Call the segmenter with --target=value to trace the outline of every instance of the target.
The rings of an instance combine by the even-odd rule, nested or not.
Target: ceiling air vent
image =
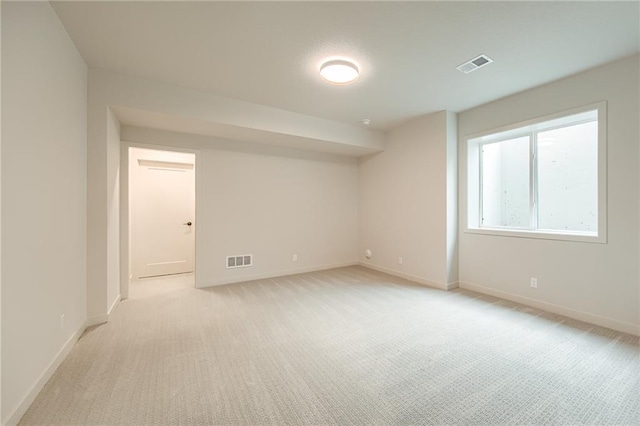
[[[466,74],[476,70],[481,67],[494,61],[486,55],[483,54],[466,62],[456,67],[458,70]]]

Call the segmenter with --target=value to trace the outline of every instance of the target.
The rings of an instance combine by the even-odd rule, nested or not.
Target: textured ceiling
[[[444,109],[459,111],[542,84],[639,51],[639,6],[637,2],[54,2],[54,8],[89,66],[115,71],[309,115],[355,124],[370,117],[372,128],[386,130],[412,117]],[[334,57],[349,57],[361,65],[361,77],[350,86],[330,86],[320,79],[318,72],[322,60]],[[496,61],[471,74],[463,75],[454,67],[483,52]]]

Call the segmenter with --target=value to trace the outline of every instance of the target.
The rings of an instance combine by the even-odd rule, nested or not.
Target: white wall
[[[201,136],[123,126],[122,139],[129,142],[189,148],[199,150],[196,169],[197,193],[196,230],[196,286],[203,287],[257,278],[353,264],[357,262],[358,218],[358,168],[356,159],[252,144],[223,141]],[[249,268],[225,269],[226,255],[254,254],[254,266]],[[292,254],[298,254],[298,262],[292,262]]]
[[[638,203],[637,212],[638,214],[636,219],[638,224],[638,238],[637,265],[640,265],[640,185],[640,181],[637,188],[638,198]],[[638,295],[637,300],[637,304],[638,320],[640,323],[640,266],[639,267],[638,273],[637,288],[637,293]],[[638,163],[637,170],[640,170],[640,149],[638,149]],[[640,55],[637,55],[636,65],[640,70]],[[640,83],[637,88],[637,98],[640,99]],[[638,133],[640,136],[640,120],[637,120]],[[640,179],[640,175],[638,178]]]
[[[638,283],[639,187],[638,162],[639,130],[638,84],[639,77],[638,56],[618,61],[460,113],[458,119],[461,153],[465,136],[557,112],[605,100],[608,104],[608,244],[559,241],[482,235],[462,232],[466,215],[461,215],[460,252],[460,280],[463,287],[475,289],[540,307],[552,311],[625,331],[638,333]],[[461,166],[461,179],[460,204],[465,206],[464,169]],[[532,289],[529,284],[530,277],[538,277],[538,289]],[[460,165],[466,164],[466,159],[461,158]]]
[[[451,113],[443,111],[419,118],[392,130],[387,136],[387,147],[384,152],[359,159],[360,189],[360,232],[359,259],[363,264],[443,288],[456,282],[455,266],[455,193],[456,175],[447,171],[448,164],[456,166],[455,116]],[[368,248],[374,255],[369,261],[363,254]],[[403,265],[398,264],[398,257],[402,257]]]
[[[107,238],[108,243],[107,256],[107,303],[108,313],[110,313],[120,299],[120,240],[119,236],[120,218],[120,167],[119,166],[108,169],[107,184],[107,193],[108,225],[109,223]],[[120,152],[120,124],[109,108],[107,112],[107,150],[108,162],[119,164]]]
[[[86,144],[87,68],[48,2],[2,2],[2,194],[2,391],[3,423],[17,421],[64,353],[74,341],[86,321],[86,215]],[[63,313],[65,317],[63,325],[60,318]]]
[[[112,148],[112,141],[109,137],[108,129],[109,119],[109,106],[101,104],[92,107],[91,100],[97,96],[95,85],[91,84],[94,75],[90,72],[88,77],[87,146],[87,267],[87,312],[90,324],[97,324],[107,320],[109,307],[107,273],[109,263],[108,252],[112,253],[115,250],[113,246],[114,242],[108,239],[109,231],[107,225],[109,221],[108,195],[108,177],[117,175],[115,171],[119,169],[119,162],[114,160],[112,156],[107,156],[108,147]],[[107,169],[107,162],[109,158],[111,166],[108,173]],[[112,199],[113,204],[118,201]],[[107,246],[110,241],[112,246]]]
[[[458,233],[458,172],[457,123],[457,115],[451,112],[447,112],[446,164],[446,206],[447,240],[447,283],[457,283],[459,278]]]
[[[359,149],[344,152],[378,151],[384,148],[384,136],[381,132],[358,125],[353,125],[219,96],[209,93],[98,69],[90,69],[90,108],[98,103],[115,108],[120,115],[128,118],[127,124],[136,124],[143,127],[202,134],[257,143],[266,143],[303,149],[317,148],[321,151],[331,150],[332,146],[345,146]]]
[[[88,188],[87,227],[88,248],[87,275],[87,306],[90,323],[98,323],[108,320],[108,310],[111,304],[108,292],[108,278],[109,260],[116,252],[117,241],[111,237],[117,235],[117,224],[110,215],[109,196],[110,187],[109,178],[127,172],[121,168],[118,173],[120,161],[113,153],[108,135],[108,112],[112,108],[130,119],[151,120],[155,127],[187,125],[191,130],[198,129],[205,133],[213,130],[239,137],[232,144],[243,147],[250,145],[265,145],[265,149],[270,150],[269,145],[291,146],[303,149],[324,146],[339,152],[369,152],[382,149],[383,137],[382,133],[356,126],[335,122],[217,96],[205,93],[106,71],[91,69],[89,75],[88,100],[87,181]],[[121,258],[125,263],[128,258],[128,252],[120,244]],[[223,275],[229,280],[238,278],[225,270]],[[294,268],[298,271],[305,262],[301,260]],[[256,152],[262,152],[263,147],[250,148]],[[287,148],[279,148],[272,152],[285,152]],[[251,144],[242,140],[252,136]],[[128,277],[121,271],[124,283]],[[127,237],[122,230],[119,238]],[[261,269],[256,265],[256,274]],[[332,260],[328,258],[313,261]]]
[[[1,387],[2,379],[2,329],[1,325],[2,311],[1,307],[2,305],[2,300],[1,296],[2,292],[2,281],[1,264],[2,266],[1,257],[1,243],[0,246],[0,425],[2,422],[3,417],[2,400],[2,385]],[[1,240],[1,193],[1,169],[2,160],[1,162],[2,133],[1,126],[2,118],[1,120],[2,110],[0,101],[0,242]],[[2,31],[2,7],[0,7],[0,100],[2,95],[1,85],[2,77],[2,59],[1,37]]]

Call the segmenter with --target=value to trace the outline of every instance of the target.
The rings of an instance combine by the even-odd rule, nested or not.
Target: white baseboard
[[[87,326],[85,323],[69,338],[40,377],[32,387],[28,394],[24,397],[22,401],[12,414],[11,413],[4,425],[8,426],[16,426],[22,417],[54,373],[71,351],[76,343],[84,332]]]
[[[14,413],[10,416],[5,424],[7,426],[12,426],[17,424],[56,370],[68,355],[84,332],[88,327],[108,322],[110,316],[118,306],[122,296],[118,295],[111,305],[106,315],[95,316],[87,319],[83,325],[70,337],[41,376],[28,394],[23,400]]]
[[[451,283],[447,284],[440,284],[430,280],[427,280],[421,277],[399,271],[389,268],[383,267],[360,261],[358,264],[364,267],[408,280],[414,282],[425,285],[431,287],[443,290],[449,290],[453,289],[458,288],[458,282]]]
[[[97,315],[99,316],[94,316],[87,319],[86,326],[87,327],[89,327],[101,324],[108,322],[109,318],[109,315]]]
[[[445,286],[447,286],[447,290],[451,290],[459,288],[459,282],[457,281],[449,283]]]
[[[474,291],[536,308],[570,318],[622,332],[634,335],[640,335],[640,325],[617,320],[612,318],[601,316],[551,303],[538,300],[483,286],[466,282],[459,282],[460,288]]]
[[[312,272],[331,269],[350,266],[358,265],[358,261],[353,261],[345,263],[325,265],[295,269],[251,275],[229,278],[227,278],[202,285],[195,284],[197,288],[204,288],[230,284],[241,282],[258,280],[283,276]]]
[[[109,309],[107,315],[107,317],[108,319],[115,310],[119,304],[122,299],[120,294],[119,293],[111,305]]]

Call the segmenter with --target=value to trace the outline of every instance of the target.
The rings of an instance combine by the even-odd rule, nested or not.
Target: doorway
[[[135,147],[129,147],[128,154],[129,236],[129,251],[130,279],[137,280],[167,276],[191,276],[195,273],[196,187],[195,171],[196,158],[194,153]]]

